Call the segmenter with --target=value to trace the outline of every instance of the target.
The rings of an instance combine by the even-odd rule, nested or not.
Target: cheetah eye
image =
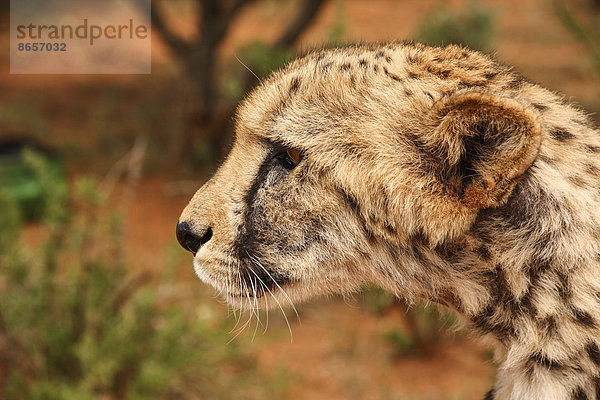
[[[302,155],[299,150],[288,148],[283,151],[277,154],[276,158],[278,159],[285,168],[290,170],[294,168],[299,164],[302,159]]]

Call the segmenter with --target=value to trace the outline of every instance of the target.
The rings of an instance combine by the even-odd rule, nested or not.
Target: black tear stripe
[[[283,274],[280,268],[276,270],[269,264],[260,259],[261,265],[257,265],[253,260],[256,256],[256,251],[259,246],[265,244],[266,236],[260,232],[269,229],[268,220],[262,215],[263,211],[256,205],[257,195],[259,191],[270,177],[272,185],[277,185],[287,174],[283,171],[273,171],[277,166],[275,156],[281,149],[274,148],[267,156],[259,168],[254,181],[245,195],[243,200],[245,205],[245,213],[243,217],[243,222],[238,228],[238,233],[233,245],[233,252],[241,263],[242,276],[252,281],[256,281],[257,277],[271,290],[279,286],[293,282],[291,278]],[[260,221],[265,225],[257,226],[256,220]],[[266,243],[272,245],[279,243]]]
[[[495,396],[495,391],[494,389],[490,389],[486,394],[483,400],[494,400]]]

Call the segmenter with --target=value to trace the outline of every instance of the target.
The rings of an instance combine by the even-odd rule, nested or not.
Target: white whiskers
[[[273,299],[282,313],[290,335],[290,341],[293,342],[293,331],[289,320],[282,304],[269,286],[257,272],[259,271],[252,268],[242,272],[239,262],[235,264],[235,269],[233,272],[231,262],[228,262],[228,275],[226,285],[225,293],[228,299],[234,299],[237,304],[231,308],[236,320],[235,324],[230,333],[235,333],[229,342],[237,338],[243,330],[252,325],[252,318],[256,316],[256,321],[254,331],[252,337],[252,341],[255,339],[259,326],[263,326],[263,334],[266,332],[269,324],[269,306],[267,294]],[[246,252],[248,259],[268,277],[278,289],[283,297],[289,302],[299,322],[300,318],[297,310],[290,297],[267,269],[263,266],[259,260]],[[259,303],[262,297],[267,308],[264,323],[261,319]],[[246,307],[249,311],[249,317],[242,325],[241,321],[243,312]]]

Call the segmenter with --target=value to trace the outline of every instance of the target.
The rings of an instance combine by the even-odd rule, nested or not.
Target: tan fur
[[[238,111],[235,144],[224,165],[194,196],[180,218],[198,238],[210,228],[213,236],[195,253],[194,266],[200,278],[223,292],[230,304],[273,306],[322,294],[355,290],[364,282],[373,282],[407,300],[427,299],[454,309],[469,321],[471,327],[496,345],[500,368],[497,382],[487,399],[600,399],[600,136],[584,114],[554,94],[483,55],[455,46],[433,48],[415,44],[394,43],[314,52],[274,74],[249,95]],[[304,158],[291,170],[281,161],[287,147],[299,150]]]

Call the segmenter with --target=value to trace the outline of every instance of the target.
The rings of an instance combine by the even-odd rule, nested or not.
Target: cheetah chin
[[[249,95],[237,112],[235,143],[228,157],[213,177],[198,190],[180,217],[176,232],[180,243],[194,254],[194,266],[200,278],[223,292],[228,301],[236,306],[254,308],[287,304],[320,294],[355,291],[365,282],[372,282],[402,298],[430,300],[457,311],[473,330],[497,346],[498,380],[485,399],[600,399],[600,135],[586,115],[560,97],[480,53],[455,46],[436,48],[410,43],[357,46],[313,52],[272,75]]]

